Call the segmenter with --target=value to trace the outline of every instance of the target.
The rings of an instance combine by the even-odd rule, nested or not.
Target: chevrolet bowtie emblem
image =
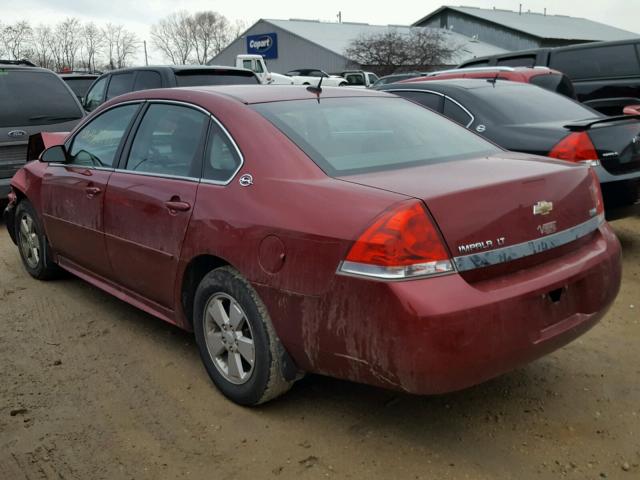
[[[536,215],[548,215],[553,209],[553,203],[551,202],[544,201],[540,201],[533,205],[533,214]]]

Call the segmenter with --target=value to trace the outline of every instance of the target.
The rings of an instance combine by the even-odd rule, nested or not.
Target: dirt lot
[[[0,224],[0,479],[77,479],[278,478],[485,479],[512,478],[639,479],[640,469],[640,217],[613,223],[624,247],[624,278],[621,294],[603,322],[580,340],[556,353],[514,373],[461,393],[431,398],[415,397],[315,376],[300,381],[286,397],[255,410],[233,406],[212,387],[200,363],[192,337],[125,304],[74,278],[47,283],[35,282],[23,271],[16,249]]]

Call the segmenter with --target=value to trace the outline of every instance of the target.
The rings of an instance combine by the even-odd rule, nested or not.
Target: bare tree
[[[123,25],[116,25],[108,23],[102,30],[104,40],[103,44],[103,48],[107,58],[107,66],[109,69],[124,68],[127,64],[130,57],[135,54],[139,46],[139,42],[135,34],[125,29]]]
[[[431,65],[441,65],[451,61],[453,56],[462,47],[453,43],[446,32],[438,29],[422,28],[411,28],[408,33],[403,33],[393,29],[380,33],[369,35],[362,35],[351,42],[345,53],[348,58],[362,65],[379,66],[380,74],[389,74],[402,67],[423,67]]]
[[[174,64],[185,64],[188,62],[194,47],[193,44],[193,31],[192,20],[187,12],[181,11],[170,15],[151,27],[151,36],[153,45],[160,50],[167,59]]]
[[[52,38],[53,34],[51,28],[47,25],[41,24],[33,30],[32,41],[33,56],[32,60],[38,65],[45,68],[55,68],[54,62],[51,49]]]
[[[82,31],[81,60],[83,67],[91,71],[96,70],[96,58],[103,44],[104,40],[100,30],[94,23],[90,22],[83,26]]]
[[[32,33],[32,29],[27,21],[21,21],[14,24],[5,26],[2,30],[2,42],[5,50],[10,59],[16,60],[29,57],[31,53],[30,44]]]
[[[55,34],[58,53],[58,65],[55,66],[60,70],[67,68],[73,70],[76,66],[76,60],[82,43],[81,38],[82,30],[80,22],[77,18],[69,17],[57,25],[55,29]]]
[[[229,42],[229,38],[231,31],[231,27],[228,20],[222,15],[216,12],[208,11],[195,13],[190,20],[192,42],[195,55],[195,63],[202,64],[206,64],[211,58],[219,53]]]

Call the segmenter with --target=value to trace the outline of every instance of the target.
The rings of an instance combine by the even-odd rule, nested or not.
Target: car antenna
[[[495,77],[488,79],[487,82],[491,83],[494,87],[494,89],[496,84],[498,77],[499,79],[499,73],[496,73]]]
[[[322,87],[321,89],[322,82],[324,77],[320,77],[320,81],[318,82],[317,86],[308,86],[307,89],[309,91],[316,94],[317,96],[318,103],[320,103],[320,95],[322,92]]]

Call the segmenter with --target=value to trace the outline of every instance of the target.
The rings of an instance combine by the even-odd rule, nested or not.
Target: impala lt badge
[[[533,214],[536,215],[548,215],[553,209],[553,204],[552,202],[542,201],[538,201],[537,203],[533,205]]]
[[[487,240],[458,246],[458,249],[461,254],[470,254],[479,251],[489,249],[496,247],[503,246],[506,240],[505,237],[500,237],[494,240]]]

